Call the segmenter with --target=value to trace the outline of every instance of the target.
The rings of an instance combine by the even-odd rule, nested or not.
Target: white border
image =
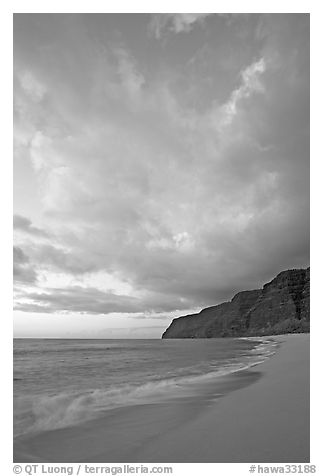
[[[1,374],[3,415],[2,430],[2,452],[3,474],[12,474],[12,327],[11,323],[12,305],[12,170],[11,162],[12,152],[12,12],[152,12],[183,12],[183,3],[176,1],[151,2],[145,1],[138,2],[130,1],[109,2],[100,0],[83,1],[51,0],[44,1],[34,0],[29,2],[25,1],[2,2],[0,19],[2,71],[0,77],[1,84],[2,160],[0,189],[1,193],[1,260],[1,314],[3,331],[0,342],[2,370]],[[322,120],[321,115],[323,78],[322,77],[322,9],[318,2],[282,1],[228,1],[220,3],[207,1],[185,2],[185,12],[211,12],[215,10],[220,13],[229,12],[271,12],[275,13],[292,12],[311,12],[311,257],[311,388],[311,463],[322,467],[320,412],[321,402],[321,373],[320,362],[322,358],[320,351],[322,344],[322,314],[320,307],[320,301],[322,274],[322,256],[321,251],[323,240],[322,225],[322,170],[322,150],[318,141],[321,136]],[[249,464],[175,464],[174,475],[203,473],[213,475],[217,472],[222,475],[249,474]]]

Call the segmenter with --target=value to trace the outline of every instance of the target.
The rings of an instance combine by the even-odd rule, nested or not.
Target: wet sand
[[[276,354],[264,362],[246,371],[241,371],[218,380],[214,385],[201,388],[201,396],[155,404],[139,405],[110,411],[102,419],[88,422],[76,427],[50,431],[31,437],[18,437],[14,442],[14,462],[159,462],[302,462],[308,462],[310,458],[309,411],[310,400],[309,393],[309,334],[273,336],[279,343]]]

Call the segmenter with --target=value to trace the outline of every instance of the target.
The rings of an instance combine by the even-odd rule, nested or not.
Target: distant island
[[[206,338],[252,336],[276,335],[290,333],[302,333],[310,331],[310,268],[305,269],[295,269],[283,271],[261,289],[238,292],[231,301],[203,309],[199,313],[175,318],[163,334],[161,338]]]

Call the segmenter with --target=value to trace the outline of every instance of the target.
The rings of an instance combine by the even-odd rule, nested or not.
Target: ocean
[[[113,409],[186,398],[194,399],[202,389],[208,389],[209,396],[217,397],[215,384],[220,378],[254,366],[273,354],[276,343],[268,338],[225,338],[227,339],[122,340],[14,339],[14,437],[22,436],[26,437],[61,428],[74,427],[90,420],[96,420]]]

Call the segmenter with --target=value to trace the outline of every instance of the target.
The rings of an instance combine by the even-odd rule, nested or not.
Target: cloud
[[[168,30],[175,33],[187,32],[191,31],[195,23],[202,24],[205,19],[209,16],[214,15],[211,13],[176,13],[162,14],[152,14],[151,20],[149,26],[150,30],[157,39],[160,39]]]
[[[260,79],[261,75],[265,72],[266,68],[266,64],[264,58],[261,58],[245,68],[241,73],[242,80],[241,84],[238,88],[233,91],[228,101],[222,108],[224,113],[223,124],[228,125],[233,119],[233,118],[237,113],[237,108],[241,100],[246,99],[252,94],[257,93],[265,93],[264,87]]]
[[[43,84],[34,77],[30,71],[23,71],[18,77],[22,88],[31,98],[33,101],[38,102],[43,99],[46,92],[46,89]]]
[[[45,28],[17,25],[15,33],[19,40],[15,55],[18,73],[31,70],[34,80],[45,87],[44,98],[36,102],[18,80],[15,92],[17,105],[15,127],[19,132],[20,155],[30,167],[40,196],[37,212],[51,232],[44,244],[36,240],[45,232],[31,224],[38,221],[17,214],[14,227],[22,232],[18,244],[30,259],[19,265],[20,279],[33,280],[39,274],[37,293],[26,290],[17,307],[31,311],[101,313],[114,312],[149,313],[203,307],[230,298],[238,290],[258,287],[284,268],[307,266],[309,258],[309,108],[308,22],[305,16],[251,16],[230,22],[220,16],[209,17],[196,43],[177,44],[181,36],[171,35],[164,48],[136,28],[130,31],[115,18],[122,33],[116,38],[106,24],[84,19],[88,29],[70,24],[73,40],[66,32],[70,19],[52,18]],[[153,17],[151,28],[158,39],[169,31],[174,33],[187,32],[206,17],[170,14]],[[109,275],[128,286],[128,292],[118,294],[105,283]],[[62,275],[68,286],[52,285],[50,290],[45,278],[56,273]]]
[[[92,271],[96,268],[95,264],[91,264],[88,259],[82,259],[81,253],[76,249],[64,249],[51,245],[39,245],[33,246],[28,246],[29,254],[35,263],[46,269],[50,268],[75,275],[86,273]]]
[[[146,315],[150,313],[170,312],[176,309],[187,309],[188,301],[180,303],[175,299],[171,300],[167,295],[149,294],[139,299],[135,297],[124,295],[115,294],[111,292],[104,292],[97,289],[89,287],[85,288],[80,286],[69,286],[62,288],[48,288],[41,292],[36,292],[20,293],[16,301],[15,309],[33,312],[60,313],[58,312],[93,314],[100,314],[127,313],[132,314],[145,313]]]
[[[32,225],[32,222],[27,218],[20,215],[14,215],[13,220],[13,226],[15,230],[18,230],[24,232],[24,233],[42,237],[48,237],[48,233],[43,230]]]
[[[15,283],[26,284],[34,284],[37,280],[37,275],[30,262],[28,256],[24,253],[22,249],[14,245],[13,252],[13,275]]]
[[[143,75],[139,72],[137,67],[136,67],[134,58],[132,58],[128,51],[123,48],[119,47],[113,50],[114,55],[117,59],[117,73],[118,73],[125,90],[127,90],[131,96],[138,94],[145,83],[145,79]]]

